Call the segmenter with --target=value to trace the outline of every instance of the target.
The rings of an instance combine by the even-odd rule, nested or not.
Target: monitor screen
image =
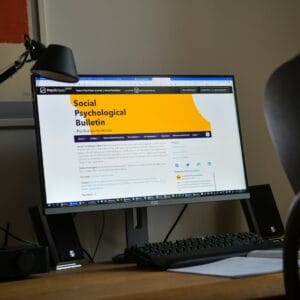
[[[235,88],[233,76],[121,76],[83,75],[77,83],[62,83],[39,77],[33,77],[33,86],[35,97],[35,113],[41,166],[44,207],[47,214],[175,204],[248,198],[247,184],[240,132]]]

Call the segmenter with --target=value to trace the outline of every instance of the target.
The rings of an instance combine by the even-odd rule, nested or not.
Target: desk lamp
[[[68,82],[77,82],[78,78],[75,64],[72,51],[70,48],[64,46],[58,45],[53,44],[46,47],[41,43],[30,39],[28,35],[24,35],[24,45],[26,49],[24,53],[20,55],[19,59],[10,67],[0,75],[0,84],[10,77],[20,69],[25,63],[37,60],[37,61],[31,69],[31,73],[57,81]]]

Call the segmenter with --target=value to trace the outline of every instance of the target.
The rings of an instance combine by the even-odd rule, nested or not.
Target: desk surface
[[[131,265],[95,264],[82,267],[81,269],[52,272],[47,274],[35,275],[27,279],[0,283],[0,299],[29,299],[33,300],[38,299],[46,300],[51,299],[59,300],[78,299],[84,300],[95,299],[131,299],[129,300],[141,299],[145,300],[150,299],[202,299],[200,300],[209,299],[213,300],[220,299],[228,299],[232,300],[239,299],[283,299],[284,290],[282,273],[278,273],[260,276],[255,276],[238,279],[233,279],[166,272],[140,270]]]

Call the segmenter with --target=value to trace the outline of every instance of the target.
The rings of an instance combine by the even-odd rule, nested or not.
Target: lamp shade
[[[57,81],[70,82],[78,82],[78,77],[74,59],[72,51],[70,48],[64,46],[52,44],[47,47],[42,53],[34,65],[31,70],[32,73],[50,79]]]

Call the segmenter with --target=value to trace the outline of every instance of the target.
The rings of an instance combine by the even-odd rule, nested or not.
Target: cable
[[[5,232],[6,236],[8,236],[20,242],[31,245],[32,246],[37,246],[37,244],[30,241],[25,240],[13,234],[8,231],[9,230],[9,226],[6,227],[8,228],[5,228],[1,226],[0,225],[0,230],[4,232]],[[6,241],[5,240],[4,245],[5,243],[7,244],[7,241]]]
[[[84,248],[81,246],[81,249],[83,253],[87,256],[91,263],[94,263],[94,261],[92,257],[88,251]],[[77,213],[73,213],[72,216],[74,223],[74,224],[76,228],[76,224],[75,220],[78,215]],[[77,228],[76,229],[77,231]]]
[[[102,225],[101,229],[97,242],[92,258],[93,262],[94,260],[96,255],[100,244],[101,240],[103,236],[105,224],[105,214],[106,213],[102,212]]]
[[[5,235],[3,244],[3,248],[5,248],[7,246],[8,242],[8,237],[10,236],[8,236],[10,225],[8,222],[5,229]]]
[[[185,204],[181,211],[180,212],[174,223],[168,232],[163,242],[166,242],[168,239],[170,235],[179,221],[181,217],[186,209],[188,205],[189,204]]]
[[[86,255],[92,264],[93,262],[94,264],[94,260],[97,252],[103,235],[105,223],[105,215],[103,211],[102,214],[102,222],[101,231],[98,238],[96,246],[94,250],[94,252],[92,256],[85,248],[81,247],[82,250]],[[76,217],[78,215],[74,213],[72,216],[74,221]]]
[[[7,69],[13,66],[14,64],[15,63],[11,63],[5,66],[0,68],[0,72],[2,72]]]
[[[85,248],[81,247],[82,250],[86,255],[92,264],[93,262],[94,264],[94,261],[92,257]]]

